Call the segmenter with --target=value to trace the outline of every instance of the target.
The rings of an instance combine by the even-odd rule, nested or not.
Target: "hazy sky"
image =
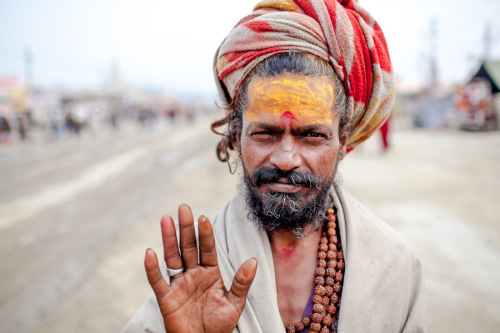
[[[215,90],[212,71],[213,54],[224,37],[239,19],[251,11],[257,0],[176,0],[85,0],[0,0],[0,76],[13,75],[24,81],[25,73],[24,53],[28,47],[33,56],[34,81],[39,85],[81,87],[91,86],[104,82],[112,63],[116,63],[125,81],[141,87],[166,88],[179,92],[211,93]],[[500,0],[360,0],[360,4],[372,14],[385,32],[398,80],[402,83],[412,83],[424,80],[428,77],[430,22],[433,17],[436,21],[436,33],[439,76],[444,81],[463,81],[478,62],[483,53],[485,28],[490,23],[490,55],[500,59]]]

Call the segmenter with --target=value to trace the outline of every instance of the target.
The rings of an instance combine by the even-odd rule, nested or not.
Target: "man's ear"
[[[345,157],[346,153],[346,149],[347,145],[345,143],[341,143],[341,145],[338,152],[338,160],[342,160]]]
[[[340,144],[338,152],[338,159],[341,160],[345,157],[347,149],[348,135],[348,134],[350,130],[350,124],[346,122],[339,131],[340,136],[339,138]]]

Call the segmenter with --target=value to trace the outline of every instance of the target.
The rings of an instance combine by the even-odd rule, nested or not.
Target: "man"
[[[228,116],[212,125],[212,130],[226,124],[228,129],[217,148],[219,160],[229,162],[230,150],[237,151],[243,170],[242,190],[214,217],[213,226],[205,216],[200,217],[196,227],[189,205],[179,207],[179,236],[171,216],[163,216],[161,223],[166,271],[159,266],[156,254],[149,248],[146,253],[145,264],[148,279],[154,291],[127,326],[124,332],[338,332],[423,332],[423,288],[419,261],[401,237],[340,188],[335,179],[338,162],[351,150],[377,130],[388,117],[394,96],[394,82],[385,40],[376,22],[353,0],[280,0],[260,2],[252,14],[240,21],[223,42],[216,55],[214,67],[222,101],[227,106]]]

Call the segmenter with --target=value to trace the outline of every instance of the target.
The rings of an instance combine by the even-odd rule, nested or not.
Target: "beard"
[[[336,188],[335,174],[325,181],[321,182],[314,174],[306,172],[289,171],[285,172],[277,168],[266,167],[262,167],[258,169],[250,176],[243,165],[243,176],[242,187],[245,198],[246,207],[249,213],[249,218],[260,227],[267,231],[286,230],[294,230],[298,237],[301,233],[305,226],[312,224],[319,224],[326,216],[326,210],[331,203],[329,192],[332,186]],[[259,187],[263,184],[276,182],[279,178],[285,178],[295,185],[304,187],[301,191],[294,193],[286,193],[271,191],[263,192],[259,191]]]

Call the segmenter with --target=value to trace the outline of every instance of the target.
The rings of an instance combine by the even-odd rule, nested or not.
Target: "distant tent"
[[[482,62],[482,63],[477,73],[473,75],[469,82],[472,82],[478,79],[485,79],[489,81],[491,86],[492,94],[500,92],[500,60],[486,60]]]

